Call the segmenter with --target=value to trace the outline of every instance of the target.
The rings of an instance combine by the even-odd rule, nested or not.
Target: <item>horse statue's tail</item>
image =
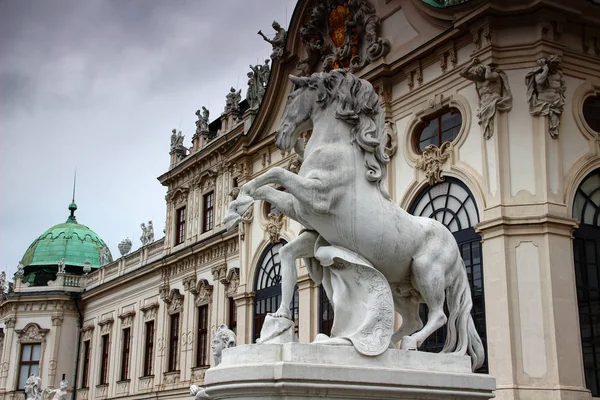
[[[461,264],[456,266],[461,269],[453,284],[446,289],[446,298],[449,311],[449,316],[447,326],[447,335],[445,344],[442,352],[448,352],[460,354],[468,354],[471,358],[472,371],[474,371],[482,366],[485,358],[484,349],[481,339],[475,328],[474,322],[471,315],[472,301],[466,270],[462,257],[459,256],[460,261],[456,262]]]

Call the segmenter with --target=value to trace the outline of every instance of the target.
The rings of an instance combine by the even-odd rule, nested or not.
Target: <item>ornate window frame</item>
[[[576,124],[580,131],[586,139],[600,141],[600,133],[593,130],[585,120],[583,113],[583,104],[588,97],[595,96],[600,96],[600,79],[591,77],[586,80],[586,81],[576,88],[573,94],[572,109],[572,113]]]
[[[414,145],[414,136],[418,128],[431,116],[438,113],[446,107],[455,108],[460,112],[462,119],[462,125],[457,135],[450,143],[450,152],[452,152],[463,144],[467,137],[471,129],[472,115],[468,100],[461,95],[454,93],[448,96],[438,95],[432,97],[422,106],[414,112],[413,117],[406,127],[403,137],[403,153],[408,164],[414,167],[422,156],[422,153],[418,152]]]
[[[22,329],[14,329],[17,336],[18,359],[17,362],[20,369],[21,350],[23,344],[40,344],[40,357],[38,367],[38,373],[41,377],[43,373],[44,359],[47,341],[47,335],[50,331],[50,329],[42,329],[37,323],[31,322]],[[17,387],[19,383],[19,371],[16,372],[14,379],[16,380],[14,386]]]

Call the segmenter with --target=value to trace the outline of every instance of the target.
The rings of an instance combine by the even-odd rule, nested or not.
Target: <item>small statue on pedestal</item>
[[[287,34],[286,30],[282,28],[278,22],[274,21],[272,24],[273,29],[276,31],[275,37],[272,39],[267,38],[262,32],[261,30],[258,31],[258,35],[262,36],[264,40],[272,45],[272,53],[270,57],[274,62],[280,60],[283,56],[286,42]]]

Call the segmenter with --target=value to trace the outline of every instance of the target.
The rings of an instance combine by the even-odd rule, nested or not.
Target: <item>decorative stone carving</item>
[[[416,168],[424,171],[429,185],[433,186],[437,183],[444,181],[442,174],[442,166],[449,157],[450,155],[450,142],[444,142],[439,148],[434,145],[427,145],[416,164]]]
[[[287,33],[285,29],[281,27],[277,21],[273,21],[272,26],[276,33],[273,39],[267,38],[260,29],[257,34],[261,36],[266,41],[272,45],[272,52],[270,56],[271,60],[275,62],[281,60],[283,56],[287,37]]]
[[[88,325],[81,328],[82,335],[82,339],[83,341],[90,340],[92,340],[91,339],[93,335],[94,325]]]
[[[395,124],[390,121],[385,121],[384,129],[386,136],[386,145],[384,150],[386,154],[390,157],[394,156],[398,148],[397,135]]]
[[[139,307],[143,314],[144,321],[148,321],[157,319],[157,314],[159,305],[158,303],[152,303]]]
[[[4,323],[5,327],[10,328],[14,328],[16,323],[16,317],[14,316],[9,316],[4,319]]]
[[[283,225],[283,220],[285,216],[283,213],[278,214],[270,213],[267,216],[267,223],[266,230],[269,236],[270,243],[275,243],[279,242],[280,236],[280,232]]]
[[[47,329],[42,329],[38,324],[34,323],[28,323],[22,330],[16,329],[15,332],[19,336],[18,343],[45,342],[46,338],[46,334],[51,330]],[[6,319],[5,322],[6,325]]]
[[[121,255],[122,256],[123,256],[127,255],[130,251],[132,247],[132,242],[129,238],[125,238],[118,244],[118,248]]]
[[[477,115],[479,119],[479,124],[483,126],[484,136],[487,139],[491,138],[494,132],[494,117],[497,111],[508,112],[512,107],[512,95],[506,74],[493,63],[486,66],[481,63],[478,58],[474,58],[460,73],[464,78],[475,82],[477,91],[479,98],[479,107]]]
[[[114,321],[115,320],[111,317],[110,317],[98,322],[98,326],[100,327],[100,334],[102,335],[109,334],[111,331]]]
[[[239,276],[239,268],[231,268],[228,273],[226,277],[219,281],[224,285],[225,289],[225,297],[231,297],[237,294],[237,289],[239,285],[240,281]]]
[[[7,272],[3,271],[1,272],[0,273],[0,298],[1,298],[7,293],[8,283],[7,285],[6,273]]]
[[[24,274],[24,267],[25,267],[21,261],[18,264],[17,270],[15,274],[15,277],[22,277]]]
[[[166,385],[175,385],[179,383],[180,377],[180,372],[167,372],[163,374],[164,376],[164,381]]]
[[[168,306],[167,310],[170,315],[176,313],[181,312],[182,308],[184,295],[180,293],[179,289],[172,289],[168,292],[168,285],[162,285],[159,289],[161,298]]]
[[[52,316],[51,317],[52,325],[55,326],[61,326],[63,322],[64,318],[63,316],[59,315],[54,315]]]
[[[57,269],[58,273],[64,274],[65,272],[65,262],[63,257],[58,263]]]
[[[297,66],[303,76],[308,76],[319,69],[326,72],[339,68],[348,68],[353,72],[358,71],[370,63],[387,54],[391,48],[388,40],[379,37],[380,20],[372,3],[368,0],[351,0],[347,2],[335,0],[320,2],[310,10],[308,22],[301,27],[299,32],[300,38],[304,44],[307,54],[305,58],[300,60]]]
[[[66,400],[68,394],[67,390],[68,386],[68,381],[64,379],[60,382],[58,389],[52,389],[46,388],[44,391],[44,396],[48,396],[46,397],[52,396],[52,400]]]
[[[220,264],[216,265],[211,268],[211,272],[213,276],[213,279],[215,282],[224,279],[226,276],[227,269],[227,265],[225,264]]]
[[[196,135],[207,135],[209,132],[209,117],[210,113],[208,109],[202,106],[202,112],[198,109],[195,113],[198,119],[196,122]]]
[[[236,91],[232,86],[229,93],[226,96],[226,103],[224,111],[226,113],[238,113],[239,111],[239,104],[241,100],[241,88],[240,90],[236,92]]]
[[[539,67],[527,73],[525,80],[527,87],[527,94],[531,116],[548,116],[549,122],[549,133],[551,137],[557,139],[559,131],[560,120],[566,100],[565,94],[566,90],[566,84],[563,76],[561,64],[561,56],[554,54],[547,57],[543,57],[537,60]]]
[[[195,274],[183,278],[182,282],[184,289],[184,291],[188,291],[193,290],[194,286],[195,288],[196,280],[196,276]]]
[[[100,250],[100,256],[99,254],[100,264],[102,266],[108,264],[110,261],[110,252],[107,246],[103,246]]]
[[[246,98],[251,109],[258,109],[259,106],[264,96],[270,71],[268,64],[269,60],[265,60],[265,65],[256,65],[254,66],[250,65],[251,72],[248,72],[248,86]]]
[[[41,387],[42,383],[40,377],[32,374],[26,381],[24,387],[25,396],[25,400],[42,400],[42,396],[43,392]]]
[[[334,308],[334,323],[331,337],[318,337],[317,344],[352,345],[359,354],[374,356],[382,354],[400,340],[402,349],[417,350],[427,338],[447,322],[447,341],[443,351],[462,355],[469,354],[474,371],[483,364],[484,349],[471,316],[470,289],[460,251],[450,231],[438,221],[413,216],[403,211],[391,199],[386,187],[389,158],[385,152],[384,117],[379,98],[370,83],[342,69],[305,78],[290,77],[296,88],[285,110],[274,142],[281,151],[291,151],[308,122],[313,124],[311,140],[322,145],[306,148],[301,172],[297,175],[279,167],[273,167],[243,185],[237,199],[231,202],[223,223],[229,230],[238,224],[243,214],[256,200],[267,201],[288,216],[309,227],[280,249],[282,295],[280,308],[269,316],[274,320],[274,329],[261,332],[261,343],[276,343],[281,341],[280,332],[288,332],[293,323],[289,310],[297,280],[296,258],[305,258],[309,275],[316,284],[322,283]],[[420,302],[427,304],[428,318],[424,327],[419,316]],[[393,333],[394,310],[402,314],[403,325]],[[284,187],[289,195],[282,201],[280,193],[273,185]],[[443,312],[446,299],[451,317],[447,320]]]
[[[223,349],[237,346],[236,345],[236,334],[228,328],[226,324],[221,324],[214,333],[213,338],[211,344],[211,348],[213,356],[215,362],[215,366],[218,366],[221,362],[221,358]]]
[[[90,273],[92,269],[91,267],[91,263],[90,261],[86,259],[84,262],[84,264],[83,271],[86,275]]]
[[[193,295],[194,295],[195,299],[194,304],[198,306],[204,305],[210,303],[212,298],[213,286],[209,284],[209,282],[205,279],[200,279],[197,284],[194,290],[190,290]]]
[[[245,235],[246,231],[253,219],[253,214],[254,208],[250,207],[242,216],[241,220],[239,224],[239,235],[241,240],[245,240]]]
[[[132,310],[120,314],[119,317],[120,321],[121,319],[121,324],[122,328],[132,327],[136,312]]]
[[[170,151],[173,152],[179,151],[183,148],[185,148],[183,144],[185,136],[184,135],[183,136],[181,131],[177,132],[177,130],[173,128],[171,138]]]
[[[141,224],[142,234],[140,238],[141,243],[142,241],[142,246],[148,245],[154,241],[154,231],[152,221],[150,220],[147,227],[144,223]]]

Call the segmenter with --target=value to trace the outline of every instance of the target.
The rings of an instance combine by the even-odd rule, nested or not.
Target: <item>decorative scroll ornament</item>
[[[555,54],[548,57],[543,57],[537,60],[539,66],[535,69],[526,74],[525,80],[527,87],[527,94],[531,116],[548,116],[549,120],[549,133],[554,140],[558,137],[559,131],[560,120],[566,100],[565,94],[566,90],[566,84],[563,76],[561,64],[561,57]]]
[[[266,230],[269,236],[270,243],[275,243],[279,242],[280,236],[280,232],[283,225],[283,220],[285,215],[281,213],[279,214],[269,213],[267,217],[267,225]]]
[[[183,300],[184,296],[180,293],[179,289],[172,289],[168,292],[168,285],[162,285],[159,289],[161,299],[168,305],[167,311],[171,314],[177,313],[182,311]]]
[[[231,268],[228,273],[226,277],[220,281],[224,285],[225,289],[225,297],[231,297],[237,294],[237,289],[239,285],[240,281],[239,276],[239,268]]]
[[[387,54],[391,48],[388,40],[379,37],[380,20],[372,3],[368,0],[326,0],[317,4],[310,12],[309,20],[300,29],[299,34],[308,55],[298,63],[297,67],[305,77],[319,70],[326,72],[339,68],[347,68],[354,72],[359,71],[370,63]]]
[[[416,164],[416,168],[423,170],[427,178],[428,182],[431,186],[444,181],[442,174],[442,166],[450,155],[449,148],[450,150],[450,142],[445,142],[439,147],[432,145],[426,146],[420,158]]]
[[[210,303],[212,298],[213,286],[209,284],[209,282],[205,279],[200,279],[195,287],[190,292],[194,295],[195,301],[195,305],[198,306],[204,305]]]
[[[38,324],[34,323],[29,323],[21,330],[18,329],[14,331],[19,337],[19,343],[41,342],[45,342],[46,334],[51,330],[47,329],[42,329]]]

